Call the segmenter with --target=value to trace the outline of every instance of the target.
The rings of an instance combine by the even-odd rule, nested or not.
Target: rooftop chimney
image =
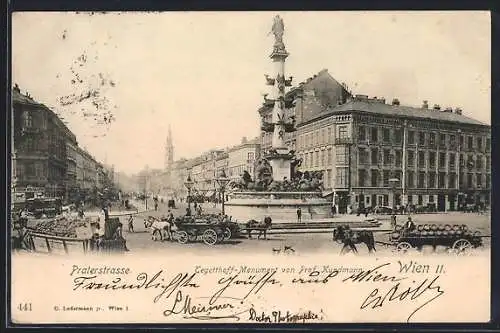
[[[395,98],[394,98],[392,102],[392,105],[400,105],[400,103],[399,99]]]
[[[20,93],[20,89],[17,83],[16,83],[14,87],[14,91],[18,92],[19,93]]]
[[[424,109],[428,109],[429,107],[428,102],[429,101],[425,100],[423,102],[422,108]]]
[[[453,112],[452,108],[451,107],[447,107],[444,111],[444,112],[448,112],[449,113]]]
[[[441,109],[440,106],[441,105],[435,104],[433,108],[435,110],[440,110]]]
[[[242,137],[241,143],[243,143],[241,144],[247,143],[247,137]]]
[[[459,115],[462,115],[462,109],[457,107],[455,110],[455,113]]]

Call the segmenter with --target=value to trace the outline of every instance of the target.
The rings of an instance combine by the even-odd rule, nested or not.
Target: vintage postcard
[[[486,12],[379,12],[15,12],[12,17],[12,63],[11,112],[12,146],[11,212],[10,319],[13,324],[100,324],[249,323],[253,324],[489,322],[490,318],[490,209],[491,205],[490,14]]]

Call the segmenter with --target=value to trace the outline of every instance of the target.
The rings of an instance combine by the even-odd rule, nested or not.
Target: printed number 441
[[[32,304],[30,303],[20,303],[17,308],[18,308],[19,311],[32,311]]]

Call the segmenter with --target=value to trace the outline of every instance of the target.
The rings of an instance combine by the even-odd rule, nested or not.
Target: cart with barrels
[[[396,251],[404,253],[413,248],[421,251],[424,246],[431,246],[435,252],[437,246],[444,246],[453,253],[460,255],[469,254],[471,250],[479,247],[483,245],[482,236],[479,231],[470,231],[466,225],[447,225],[425,224],[423,225],[417,225],[414,230],[406,230],[400,225],[396,226],[389,237],[389,245],[394,246]]]
[[[217,219],[185,217],[177,218],[174,222],[175,230],[172,230],[172,237],[182,244],[201,240],[208,245],[214,245],[230,239],[234,236],[235,230],[230,222],[221,221]]]

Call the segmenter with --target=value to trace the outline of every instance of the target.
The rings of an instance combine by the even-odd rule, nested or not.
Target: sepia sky
[[[273,35],[268,35],[274,15],[280,14],[285,24],[284,42],[290,54],[285,67],[287,76],[294,76],[294,86],[325,68],[336,79],[347,84],[354,93],[400,100],[403,105],[419,106],[425,100],[443,107],[461,107],[465,115],[490,124],[490,17],[488,12],[234,12],[116,13],[99,14],[81,13],[14,13],[12,20],[12,82],[19,84],[22,92],[28,91],[32,97],[57,111],[76,135],[80,146],[85,147],[100,161],[115,165],[116,170],[134,174],[146,165],[152,168],[163,167],[164,149],[169,123],[174,137],[175,159],[193,157],[207,150],[238,144],[243,136],[250,138],[259,135],[259,120],[257,109],[262,103],[262,93],[269,92],[263,74],[272,74],[272,64],[269,58],[273,43]],[[115,120],[108,125],[95,120],[89,114],[97,112],[89,99],[63,106],[58,102],[60,97],[73,94],[77,96],[95,87],[107,101],[99,104],[101,110],[112,113]],[[72,70],[78,74],[78,82],[71,84]],[[99,74],[112,84],[100,85]],[[83,54],[85,63],[74,61]]]

